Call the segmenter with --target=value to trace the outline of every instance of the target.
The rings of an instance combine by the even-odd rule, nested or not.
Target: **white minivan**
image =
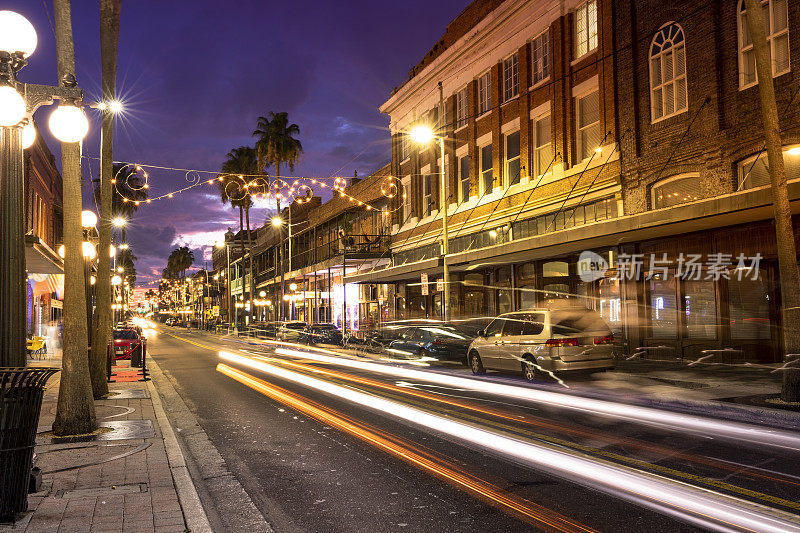
[[[614,337],[608,325],[598,312],[584,307],[565,307],[534,309],[500,315],[478,334],[469,347],[468,360],[473,373],[481,374],[488,370],[522,371],[528,380],[538,379],[543,373],[576,370],[602,370],[614,367]]]

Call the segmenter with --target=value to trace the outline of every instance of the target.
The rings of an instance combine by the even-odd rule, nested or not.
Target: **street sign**
[[[439,279],[437,279],[436,284],[436,288],[437,292],[441,292],[440,293],[445,291],[445,286],[443,277]]]
[[[422,273],[421,276],[421,286],[422,294],[423,296],[427,296],[429,294],[428,277],[427,273]]]

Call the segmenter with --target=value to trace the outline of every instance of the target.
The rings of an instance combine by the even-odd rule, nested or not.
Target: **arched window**
[[[701,195],[700,188],[700,177],[696,174],[690,174],[676,176],[662,180],[652,187],[652,201],[653,209],[660,209],[691,202],[700,199]]]
[[[664,25],[656,34],[653,39],[650,50],[650,76],[652,121],[655,121],[687,111],[687,90],[684,33],[681,27],[673,21]]]
[[[790,68],[789,55],[789,34],[787,0],[762,0],[761,4],[764,16],[767,38],[770,47],[773,77],[789,72]],[[740,0],[738,14],[739,70],[739,84],[742,89],[757,84],[757,77],[755,63],[755,56],[752,41],[747,23],[747,18],[744,1]]]

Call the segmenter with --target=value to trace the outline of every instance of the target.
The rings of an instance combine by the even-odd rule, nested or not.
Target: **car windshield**
[[[288,329],[293,329],[297,330],[305,328],[306,324],[302,323],[291,323],[284,326]]]
[[[139,338],[136,332],[131,330],[117,330],[113,332],[113,338],[116,340],[135,340]]]
[[[314,330],[317,331],[332,331],[337,329],[335,325],[331,324],[320,324],[314,326]]]

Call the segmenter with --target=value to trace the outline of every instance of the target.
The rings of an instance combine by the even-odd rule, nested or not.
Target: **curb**
[[[188,470],[186,462],[174,432],[169,422],[159,394],[152,381],[147,381],[147,387],[150,393],[156,418],[163,438],[170,468],[188,529],[194,533],[213,533],[211,526]],[[149,364],[156,367],[161,372],[157,364],[151,357]]]

